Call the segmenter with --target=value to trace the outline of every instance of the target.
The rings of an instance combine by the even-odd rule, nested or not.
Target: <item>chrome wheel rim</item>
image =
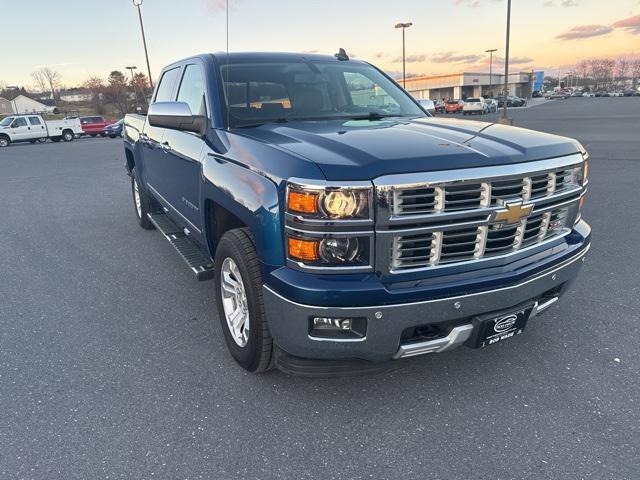
[[[139,218],[143,217],[142,216],[142,212],[141,201],[138,183],[136,179],[134,179],[134,199],[136,210],[136,212]]]
[[[242,277],[234,260],[230,258],[226,258],[223,262],[221,269],[220,285],[222,297],[223,308],[227,325],[233,339],[236,344],[240,347],[246,346],[249,336],[249,329],[250,325],[249,318],[248,302]]]
[[[72,135],[68,133],[67,132],[64,136],[65,141],[70,141],[72,139]]]
[[[8,143],[6,139],[0,139],[0,147],[5,147],[9,144]]]

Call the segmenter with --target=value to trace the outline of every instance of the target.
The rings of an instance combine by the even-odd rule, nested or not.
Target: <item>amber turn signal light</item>
[[[318,195],[315,193],[305,193],[293,191],[290,191],[288,195],[288,209],[291,211],[303,213],[316,213],[318,208],[317,203]]]
[[[318,247],[320,242],[316,241],[304,240],[292,237],[288,237],[288,250],[290,258],[306,261],[317,261],[319,258]]]

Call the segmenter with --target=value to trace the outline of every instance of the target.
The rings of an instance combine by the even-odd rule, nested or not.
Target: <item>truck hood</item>
[[[286,150],[316,163],[328,180],[366,180],[389,174],[418,172],[513,164],[572,154],[582,150],[580,144],[575,140],[525,129],[483,122],[452,119],[430,118],[413,119],[353,120],[310,121],[281,124],[269,124],[236,132],[266,144]]]

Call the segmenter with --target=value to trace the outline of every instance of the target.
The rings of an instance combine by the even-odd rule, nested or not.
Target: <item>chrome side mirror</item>
[[[150,105],[148,112],[148,121],[151,126],[183,131],[193,132],[203,136],[206,131],[207,123],[207,117],[203,115],[193,115],[187,102],[158,102]]]

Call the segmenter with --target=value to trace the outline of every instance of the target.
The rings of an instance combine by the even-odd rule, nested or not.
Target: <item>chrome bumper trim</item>
[[[439,353],[455,349],[465,343],[470,337],[474,328],[472,324],[465,324],[453,328],[447,336],[428,341],[402,345],[401,344],[398,351],[392,358],[397,359],[432,353]],[[559,297],[554,297],[542,303],[536,302],[529,316],[529,320],[543,312],[559,300]]]
[[[471,335],[473,331],[473,326],[469,324],[454,327],[446,337],[438,338],[433,340],[403,345],[400,345],[398,352],[393,357],[393,359],[398,359],[430,353],[438,353],[448,351],[462,345]]]

